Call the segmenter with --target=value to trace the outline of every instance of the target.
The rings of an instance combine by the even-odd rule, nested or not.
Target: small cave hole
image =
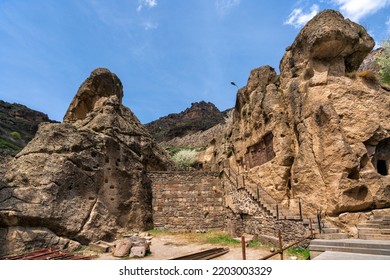
[[[115,188],[112,184],[110,187],[110,189],[114,189]]]
[[[362,169],[366,167],[368,162],[369,162],[369,158],[367,154],[366,154],[361,158],[360,165],[360,169]]]
[[[93,152],[92,150],[91,155],[94,159],[97,155],[98,154],[94,151]]]
[[[387,164],[385,160],[378,160],[377,163],[377,169],[378,173],[384,176],[387,176],[388,175],[388,171]]]
[[[359,179],[359,171],[357,167],[355,167],[349,172],[348,177],[348,179],[357,180]]]
[[[116,199],[112,198],[109,200],[113,201]]]
[[[106,157],[105,160],[106,163],[109,163],[109,157]]]
[[[207,218],[209,214],[209,212],[205,212],[204,214],[204,218]]]

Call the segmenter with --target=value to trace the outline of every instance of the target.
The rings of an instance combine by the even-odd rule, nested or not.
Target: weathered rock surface
[[[16,157],[11,163],[5,177],[8,185],[0,189],[0,227],[9,228],[18,226],[30,229],[45,228],[57,236],[87,244],[92,241],[111,239],[119,228],[148,229],[152,227],[151,187],[144,171],[153,170],[165,170],[173,168],[173,164],[167,156],[157,145],[132,112],[121,104],[123,93],[119,79],[107,69],[96,69],[82,85],[71,104],[64,118],[64,123],[54,124],[41,124],[35,137]],[[0,239],[0,255],[9,253],[11,248],[6,248],[4,244],[9,242],[8,237]]]
[[[302,198],[304,211],[313,211],[320,208],[328,215],[390,207],[390,179],[388,175],[390,164],[390,93],[384,89],[374,80],[347,74],[358,69],[362,61],[374,46],[374,42],[363,27],[344,18],[339,12],[325,10],[316,16],[301,30],[292,46],[288,48],[280,64],[280,80],[271,67],[266,66],[252,71],[246,86],[238,91],[233,126],[227,137],[219,141],[212,147],[212,158],[209,164],[219,171],[226,158],[236,170],[246,170],[249,178],[280,202],[291,203],[297,198]]]

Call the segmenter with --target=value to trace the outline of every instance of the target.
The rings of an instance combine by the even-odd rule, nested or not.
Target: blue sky
[[[50,118],[61,121],[71,101],[81,84],[96,67],[106,67],[118,75],[124,86],[124,104],[136,114],[143,124],[168,114],[182,111],[193,103],[203,100],[212,102],[221,110],[233,107],[237,89],[229,84],[232,80],[240,87],[246,84],[250,70],[265,65],[270,65],[278,70],[285,48],[291,44],[302,26],[319,11],[328,8],[339,10],[346,16],[363,25],[378,43],[388,38],[390,31],[390,0],[302,0],[296,1],[230,0],[17,0],[0,0],[0,100],[20,103],[48,114]]]

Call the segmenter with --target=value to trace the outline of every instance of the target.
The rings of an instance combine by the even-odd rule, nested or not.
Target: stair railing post
[[[299,197],[299,210],[300,220],[303,221],[302,213],[302,209],[301,200]]]
[[[282,261],[283,259],[283,249],[282,236],[281,231],[279,228],[278,235],[279,239],[279,243],[280,257]]]
[[[317,218],[319,230],[320,235],[322,231],[321,218],[321,212],[317,210]]]
[[[246,248],[245,237],[243,234],[241,238],[242,252],[242,259],[245,260],[246,260]]]
[[[312,220],[313,219],[309,218],[309,227],[310,225],[311,238],[314,239],[314,234],[313,229]]]
[[[277,203],[276,206],[276,214],[277,218],[276,216],[277,220],[279,220],[279,208]]]

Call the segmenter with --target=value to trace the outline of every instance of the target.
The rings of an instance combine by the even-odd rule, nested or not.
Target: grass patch
[[[257,249],[262,248],[266,247],[265,246],[264,244],[261,244],[259,240],[253,240],[249,242],[248,247],[251,248]]]
[[[286,250],[286,254],[289,256],[295,256],[299,259],[302,260],[306,260],[310,258],[310,251],[307,249],[302,248],[298,247],[292,247]]]
[[[210,234],[206,233],[205,239],[206,243],[214,244],[227,245],[235,245],[240,244],[240,242],[232,238],[231,236],[224,232],[211,232]]]

